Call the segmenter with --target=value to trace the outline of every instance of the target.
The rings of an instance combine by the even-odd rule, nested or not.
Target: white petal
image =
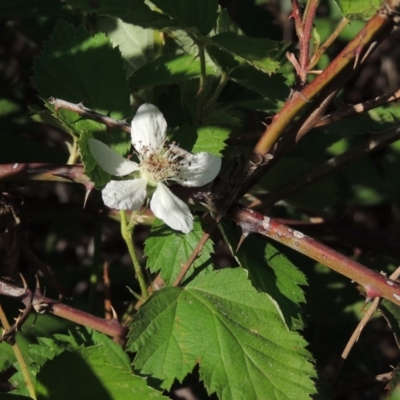
[[[161,219],[169,226],[173,229],[181,231],[184,233],[189,233],[193,227],[193,217],[187,205],[170,191],[163,183],[159,183],[153,195],[150,203],[150,207],[156,217]]]
[[[143,179],[131,179],[133,180],[117,181],[110,181],[102,191],[103,202],[109,207],[121,210],[138,210],[144,201],[146,196],[146,190],[147,180]]]
[[[127,160],[121,156],[109,147],[103,143],[95,139],[90,138],[88,141],[89,148],[93,156],[99,164],[103,170],[107,172],[112,175],[119,176],[123,176],[135,171],[139,170],[138,164],[132,161]]]
[[[133,145],[138,152],[143,154],[148,149],[152,154],[162,147],[166,136],[167,123],[166,122],[163,115],[156,106],[146,103],[139,107],[136,114],[131,123],[131,136]]]
[[[221,166],[221,158],[206,152],[201,152],[188,156],[183,162],[184,164],[180,172],[179,177],[180,178],[174,179],[183,186],[194,187],[202,186],[212,181],[219,173]]]

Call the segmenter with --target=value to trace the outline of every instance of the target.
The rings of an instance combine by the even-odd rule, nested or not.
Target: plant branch
[[[121,344],[125,342],[127,331],[127,329],[121,326],[114,314],[114,319],[107,320],[97,317],[85,312],[43,296],[38,289],[33,293],[29,288],[23,289],[4,280],[0,280],[0,295],[16,298],[20,299],[27,307],[33,305],[37,312],[48,312],[54,315],[84,326],[91,328],[110,336],[114,338],[114,340]]]
[[[340,372],[351,350],[360,337],[362,331],[372,316],[377,310],[381,299],[380,297],[376,297],[373,301],[368,310],[363,317],[357,326],[345,347],[343,351],[339,362],[335,370],[333,375],[330,380],[330,385],[334,386],[336,382]],[[400,275],[400,266],[390,275],[389,279],[396,281]]]
[[[0,181],[50,181],[70,183],[79,183],[84,185],[87,191],[91,191],[94,187],[94,185],[90,180],[88,176],[84,174],[84,165],[58,165],[46,163],[15,163],[13,164],[0,164]]]
[[[133,264],[136,277],[138,280],[141,291],[141,296],[144,300],[148,298],[148,294],[146,282],[139,262],[137,257],[132,238],[132,231],[134,226],[129,226],[127,220],[125,210],[120,210],[121,234],[126,244]]]
[[[116,128],[124,131],[130,133],[131,130],[129,125],[127,124],[125,120],[116,120],[107,116],[98,113],[85,107],[82,103],[75,104],[61,99],[50,97],[47,101],[49,104],[54,106],[56,114],[59,108],[71,111],[77,114],[104,124],[109,128]]]
[[[311,120],[317,123],[316,115],[321,117],[322,104],[325,109],[333,98],[333,94],[341,88],[351,77],[356,69],[362,64],[372,48],[389,34],[393,27],[396,10],[388,7],[386,2],[377,13],[364,27],[358,34],[327,67],[319,76],[301,91],[292,93],[279,113],[273,117],[272,121],[254,148],[248,159],[247,164],[237,185],[240,186],[237,191],[238,195],[242,195],[252,187],[291,146],[295,144],[298,131],[303,135],[312,128]],[[306,110],[297,122],[293,123],[293,120]],[[313,115],[314,110],[319,108],[318,114]],[[285,132],[283,141],[278,141]]]
[[[302,83],[305,84],[307,81],[307,76],[309,67],[310,53],[310,44],[311,34],[313,27],[313,23],[315,16],[316,10],[319,4],[319,0],[308,0],[303,18],[303,37],[301,41],[300,64],[303,70],[305,75],[302,79]]]
[[[337,78],[339,74],[346,74],[346,80],[350,79],[360,57],[369,51],[370,45],[390,31],[393,25],[393,20],[379,11],[364,27],[358,34],[327,67],[323,72],[319,75],[307,86],[302,91],[293,93],[281,110],[274,118],[253,150],[253,157],[258,158],[268,153],[287,127],[300,112],[317,96],[320,91]]]
[[[353,105],[349,105],[321,118],[316,124],[315,127],[324,126],[331,123],[339,121],[370,110],[391,102],[396,101],[400,99],[400,88],[380,96],[378,96],[373,99],[357,104]]]
[[[363,287],[368,300],[377,297],[382,297],[400,306],[400,284],[391,280],[359,263],[344,256],[338,252],[307,236],[255,211],[238,205],[234,205],[229,212],[228,217],[234,221],[242,228],[243,236],[246,236],[251,233],[258,233],[285,245],[295,250],[349,278]]]

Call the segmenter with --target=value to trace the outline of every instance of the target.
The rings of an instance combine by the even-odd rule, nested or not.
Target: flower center
[[[139,154],[140,162],[140,172],[142,177],[148,180],[150,185],[155,185],[155,184],[175,177],[179,175],[182,166],[179,161],[179,156],[172,151],[170,147],[166,149],[162,148],[154,152],[147,149],[142,150],[142,154]]]

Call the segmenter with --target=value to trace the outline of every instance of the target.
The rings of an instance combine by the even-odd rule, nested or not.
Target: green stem
[[[143,299],[148,299],[148,294],[147,287],[142,270],[135,251],[132,238],[132,231],[135,225],[131,224],[128,224],[125,212],[124,210],[120,210],[121,228],[121,232],[122,236],[126,243],[134,268],[136,276],[138,280],[141,291],[141,295]]]
[[[67,163],[68,165],[72,165],[77,163],[80,155],[79,154],[79,149],[78,145],[77,140],[74,136],[73,138],[73,142],[71,146],[67,146],[69,147],[70,154]]]
[[[209,111],[215,104],[224,87],[225,87],[229,80],[229,75],[223,72],[220,78],[220,80],[213,94],[205,105],[204,108],[204,114],[207,114]]]
[[[206,72],[205,43],[198,40],[194,35],[190,35],[193,41],[195,42],[199,49],[200,70],[199,85],[198,95],[197,114],[197,124],[201,124],[204,114],[205,91],[206,77]]]
[[[35,400],[37,399],[35,392],[34,385],[31,379],[27,365],[24,359],[21,351],[16,341],[12,344],[12,348],[16,358],[19,365],[27,388],[29,393],[30,397]],[[0,319],[3,326],[5,330],[9,330],[10,326],[7,319],[2,307],[0,306]]]

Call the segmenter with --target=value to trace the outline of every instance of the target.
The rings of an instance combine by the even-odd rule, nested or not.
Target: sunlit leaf
[[[145,246],[145,254],[148,256],[147,265],[152,272],[160,272],[167,286],[171,285],[181,270],[182,264],[186,262],[196,247],[203,234],[199,220],[194,220],[193,230],[186,234],[180,234],[173,231],[160,220],[156,220],[151,230],[150,235],[146,241]],[[212,251],[212,243],[208,241],[199,256],[194,262],[185,277],[185,279],[189,278],[192,274],[211,270],[211,260],[210,255]]]
[[[240,268],[215,271],[198,277],[183,288],[175,287],[166,288],[154,293],[133,319],[127,349],[137,352],[134,364],[144,374],[148,374],[162,381],[162,387],[169,388],[176,378],[180,381],[198,364],[200,371],[200,375],[209,393],[216,392],[220,400],[247,399],[309,399],[315,388],[311,378],[315,376],[308,352],[305,349],[306,342],[298,333],[289,331],[283,322],[273,302],[262,293],[258,293],[252,286],[245,271]]]

